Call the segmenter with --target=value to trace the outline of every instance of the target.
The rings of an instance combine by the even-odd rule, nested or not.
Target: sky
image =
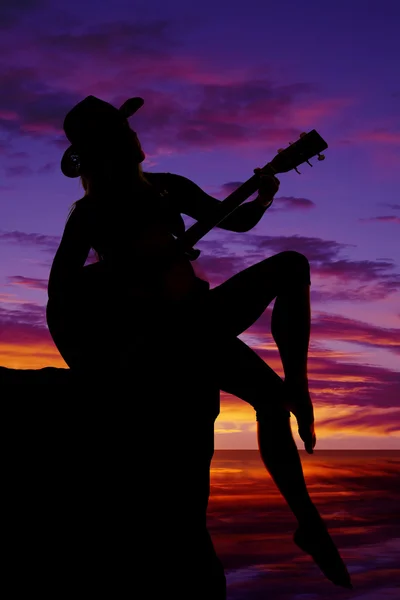
[[[256,0],[244,3],[212,2],[96,2],[15,0],[0,7],[0,365],[15,368],[67,367],[53,344],[45,322],[48,274],[71,204],[84,194],[77,180],[64,178],[60,170],[61,155],[68,145],[62,127],[65,114],[89,93],[119,106],[130,96],[142,96],[146,103],[131,120],[146,154],[143,170],[179,173],[193,180],[208,193],[221,200],[251,176],[255,167],[263,166],[304,132],[316,129],[328,144],[324,160],[280,175],[281,186],[273,204],[256,227],[245,233],[214,230],[196,245],[203,252],[194,265],[198,274],[209,279],[212,288],[243,268],[283,250],[298,250],[310,259],[312,283],[312,323],[309,366],[309,378],[316,419],[317,448],[400,448],[400,108],[400,78],[398,66],[398,32],[400,25],[400,5],[396,0],[360,1],[262,3]],[[221,413],[216,424],[216,448],[256,448],[254,410],[236,397],[221,394]],[[270,309],[241,337],[282,376],[282,366],[270,332]]]

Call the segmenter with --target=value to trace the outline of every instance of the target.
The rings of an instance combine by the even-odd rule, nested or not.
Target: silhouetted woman
[[[217,348],[219,385],[222,390],[243,399],[256,409],[259,450],[265,465],[299,523],[294,539],[297,545],[312,556],[328,578],[338,585],[351,588],[350,577],[307,490],[300,459],[290,426],[290,411],[296,416],[300,435],[309,454],[316,444],[313,409],[308,387],[307,362],[310,331],[310,267],[306,256],[294,251],[285,251],[269,257],[245,269],[213,289],[195,274],[189,258],[180,251],[175,241],[186,231],[181,213],[200,221],[207,218],[218,206],[219,201],[208,195],[187,178],[169,173],[142,173],[141,164],[145,157],[136,133],[129,127],[128,118],[142,106],[143,99],[131,98],[118,110],[102,100],[89,96],[73,108],[64,119],[64,130],[72,145],[64,154],[60,168],[67,177],[81,177],[86,194],[73,206],[51,269],[48,288],[49,298],[47,317],[50,331],[63,358],[72,369],[87,369],[91,359],[93,368],[128,363],[132,336],[127,334],[128,321],[138,340],[147,333],[151,322],[155,329],[174,315],[196,315],[197,329],[210,338],[210,347]],[[271,330],[280,353],[285,375],[284,381],[250,348],[237,337],[252,326],[274,299]],[[262,177],[258,198],[242,205],[218,226],[234,232],[248,231],[258,223],[279,188],[279,180],[271,177]],[[100,262],[84,266],[91,248],[97,253]],[[174,255],[174,263],[166,268],[165,256]]]

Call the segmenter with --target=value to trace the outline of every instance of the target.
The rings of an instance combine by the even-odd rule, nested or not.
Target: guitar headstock
[[[276,173],[283,173],[295,169],[298,173],[297,167],[303,163],[307,162],[311,166],[308,160],[318,155],[318,160],[324,160],[325,156],[320,154],[324,150],[329,146],[314,128],[308,133],[302,133],[297,141],[289,144],[287,148],[278,150],[278,152],[269,165]]]

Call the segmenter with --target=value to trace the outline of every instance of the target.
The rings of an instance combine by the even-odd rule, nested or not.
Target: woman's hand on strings
[[[258,191],[258,195],[255,201],[265,207],[268,208],[272,203],[275,195],[279,189],[280,183],[279,179],[273,175],[268,175],[263,173],[261,168],[254,169],[254,174],[258,176],[260,180]]]

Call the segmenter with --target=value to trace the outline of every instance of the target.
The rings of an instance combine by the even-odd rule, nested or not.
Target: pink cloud
[[[363,322],[337,315],[319,313],[317,317],[313,319],[313,337],[319,339],[321,338],[330,340],[334,339],[379,348],[384,348],[400,354],[400,328],[387,328],[379,327]]]
[[[384,216],[379,216],[367,218],[363,218],[359,219],[359,221],[364,222],[375,222],[373,221],[380,222],[385,222],[400,223],[400,217],[398,217],[394,215],[386,215]]]
[[[41,122],[43,123],[38,122],[34,123],[34,122],[28,123],[22,124],[21,129],[24,132],[34,134],[42,134],[40,135],[54,134],[61,135],[63,132],[62,127],[54,125],[50,123]]]
[[[215,148],[229,144],[235,148],[267,148],[287,145],[289,141],[297,138],[304,124],[317,117],[321,118],[341,109],[347,102],[336,99],[316,99],[311,96],[316,92],[315,85],[304,82],[286,85],[279,85],[257,75],[256,69],[239,67],[222,69],[183,52],[173,23],[161,20],[153,22],[112,22],[85,29],[72,27],[70,31],[25,40],[23,62],[19,58],[18,49],[9,56],[9,65],[2,75],[4,92],[0,101],[0,113],[18,115],[14,121],[3,122],[3,127],[10,132],[38,137],[56,138],[52,142],[61,144],[63,139],[62,122],[67,111],[90,92],[118,105],[127,98],[120,94],[110,96],[110,90],[126,89],[126,81],[141,82],[135,91],[146,99],[137,122],[149,154],[161,154],[166,147],[173,148],[175,152],[185,151],[189,148]],[[45,81],[53,81],[50,89]],[[62,60],[63,70],[58,69]],[[26,52],[30,42],[32,47]]]
[[[354,100],[350,98],[330,98],[325,99],[308,101],[305,105],[292,108],[290,118],[291,116],[291,121],[295,123],[296,127],[310,127],[315,128],[319,123],[324,122],[333,115],[339,114],[346,108],[354,104]]]
[[[308,365],[309,369],[309,381],[313,400],[321,406],[331,406],[335,404],[365,407],[369,406],[382,407],[398,407],[400,394],[400,373],[391,370],[367,364],[361,364],[353,362],[350,354],[343,353],[338,357],[336,353],[320,346],[321,338],[315,340],[313,328]],[[279,375],[283,376],[277,349],[258,348],[257,344],[250,345]],[[251,328],[251,333],[256,335],[260,328],[256,326]],[[400,429],[400,411],[398,417],[398,429]],[[324,338],[324,342],[329,345],[329,338]],[[265,330],[259,333],[265,335]],[[272,341],[269,333],[268,338]]]
[[[340,252],[351,246],[330,240],[300,236],[264,236],[248,233],[243,234],[226,232],[218,229],[217,240],[201,240],[202,255],[194,265],[196,272],[210,280],[213,285],[217,285],[239,271],[273,254],[288,250],[293,250],[304,254],[311,263],[312,289],[313,300],[361,300],[382,299],[400,289],[400,274],[392,271],[396,267],[391,259],[369,260],[353,260],[346,258],[340,258]],[[0,241],[38,247],[54,256],[59,244],[59,238],[35,233],[29,234],[17,231],[11,232],[0,231]]]
[[[312,286],[311,290],[313,302],[319,301],[358,300],[370,301],[384,298],[400,289],[400,274],[394,270],[396,266],[391,259],[369,260],[354,260],[339,257],[341,253],[352,245],[338,243],[334,241],[295,235],[291,236],[271,236],[248,233],[242,234],[219,231],[215,233],[216,239],[205,239],[199,243],[203,253],[195,264],[195,270],[200,269],[207,274],[213,285],[218,285],[241,270],[274,254],[288,250],[300,252],[307,257],[311,265]]]
[[[7,110],[4,110],[0,111],[0,122],[1,120],[8,121],[14,121],[18,119],[18,115],[15,111]]]
[[[327,345],[331,341],[339,341],[347,343],[353,343],[368,347],[373,347],[379,349],[384,349],[399,354],[400,352],[400,328],[393,327],[389,328],[372,325],[366,322],[345,317],[341,315],[318,311],[318,313],[313,315],[312,322],[312,340],[319,343],[326,342]],[[268,309],[252,327],[252,332],[257,335],[263,335],[265,331],[270,331],[271,309]]]
[[[12,276],[8,278],[8,282],[9,281],[11,285],[18,285],[32,289],[36,289],[43,290],[47,291],[47,280],[32,278],[21,276]]]
[[[359,130],[348,134],[347,139],[343,140],[337,143],[356,144],[361,145],[363,149],[369,156],[368,161],[371,161],[371,169],[377,170],[383,175],[387,177],[396,177],[398,173],[399,157],[400,135],[397,122],[391,124],[387,118],[384,126],[378,126],[372,129]]]
[[[396,145],[400,144],[400,132],[391,130],[384,128],[378,128],[373,130],[367,131],[362,131],[357,134],[357,140],[362,141],[372,142],[373,143],[392,144]]]

